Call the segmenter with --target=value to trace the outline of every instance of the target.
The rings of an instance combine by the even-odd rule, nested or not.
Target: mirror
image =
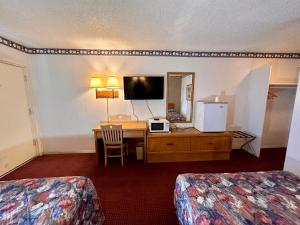
[[[170,122],[175,123],[188,123],[192,122],[193,101],[194,89],[194,78],[195,72],[167,72],[167,86],[166,117]]]

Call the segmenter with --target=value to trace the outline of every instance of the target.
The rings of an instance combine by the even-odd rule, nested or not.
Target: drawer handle
[[[175,144],[171,143],[166,144],[169,146],[173,146]]]
[[[207,143],[210,145],[213,145],[213,143],[211,142]]]

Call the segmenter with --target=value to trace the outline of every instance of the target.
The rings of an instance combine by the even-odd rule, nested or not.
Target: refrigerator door
[[[209,103],[204,105],[204,111],[203,132],[222,132],[226,131],[227,110],[227,104],[221,103]]]

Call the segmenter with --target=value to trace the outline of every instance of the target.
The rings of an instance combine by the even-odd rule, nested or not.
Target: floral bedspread
[[[49,178],[27,179],[8,181],[0,181],[0,224],[10,224],[8,225],[17,224],[27,225],[36,224],[55,224],[74,225],[81,224],[86,225],[103,224],[104,220],[103,212],[93,184],[89,178],[76,176],[74,177],[59,177]]]
[[[216,224],[220,225],[224,224],[229,225],[271,224],[286,225],[292,225],[300,224],[300,177],[289,172],[281,171],[273,171],[269,172],[252,172],[213,174],[182,174],[177,177],[174,195],[174,201],[176,208],[178,220],[183,225],[203,225]]]

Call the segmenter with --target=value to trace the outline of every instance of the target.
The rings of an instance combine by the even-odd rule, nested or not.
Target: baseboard
[[[285,145],[285,147],[281,145],[280,146],[278,145],[263,145],[262,144],[261,149],[275,148],[287,148]]]
[[[284,169],[284,170],[292,172],[300,176],[300,161],[293,158],[287,156],[285,160]]]
[[[31,159],[37,155],[36,149],[35,149],[31,140],[28,140],[28,141],[4,148],[1,149],[0,154],[0,175],[5,174],[10,171],[21,165]]]
[[[65,150],[45,151],[44,149],[43,155],[58,154],[74,154],[89,153],[95,153],[95,150],[93,149],[80,150],[76,150],[72,149],[73,150]]]
[[[43,154],[59,154],[90,153],[95,153],[94,138],[92,135],[70,135],[68,136],[60,136],[42,137],[41,139],[43,146]]]
[[[37,157],[34,157],[17,166],[13,169],[7,172],[2,175],[0,175],[0,179],[13,172],[26,164],[30,162],[39,156],[35,156]]]

